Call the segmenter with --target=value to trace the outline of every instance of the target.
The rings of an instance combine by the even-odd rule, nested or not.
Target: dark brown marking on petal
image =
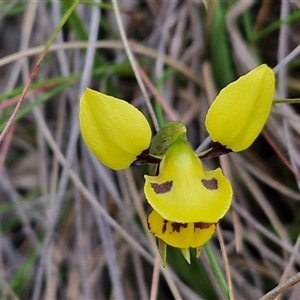
[[[148,216],[147,223],[149,231],[151,231],[151,226],[150,225],[149,218]]]
[[[197,228],[201,230],[202,229],[206,229],[210,227],[216,223],[209,223],[197,222],[195,223],[194,224],[194,230],[195,232]]]
[[[218,157],[222,155],[224,155],[233,151],[230,149],[218,142],[214,142],[213,147],[203,154],[200,154],[198,157],[201,159],[205,159],[209,158]]]
[[[130,166],[138,166],[146,164],[159,164],[161,160],[161,159],[155,157],[150,154],[149,153],[149,149],[147,149],[143,151],[142,150],[141,154],[140,154],[136,156],[136,160],[132,162]]]
[[[173,181],[167,181],[161,184],[154,183],[150,183],[151,185],[151,186],[156,194],[162,194],[170,191],[172,187]]]
[[[188,224],[186,223],[181,223],[173,222],[171,223],[172,229],[172,231],[175,232],[180,232],[181,228],[181,227],[186,228],[187,228]]]
[[[210,190],[214,190],[218,189],[218,181],[214,178],[210,179],[202,179],[201,181],[205,188],[209,189]]]
[[[164,234],[167,228],[167,225],[168,221],[166,220],[163,221],[164,223],[162,227],[162,233]]]

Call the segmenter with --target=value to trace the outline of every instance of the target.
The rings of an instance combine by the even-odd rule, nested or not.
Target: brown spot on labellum
[[[215,223],[209,223],[197,222],[195,223],[194,224],[194,230],[195,232],[197,228],[201,230],[202,229],[206,229],[213,225]]]
[[[149,220],[147,219],[148,230],[149,229],[151,232],[151,228]]]
[[[162,233],[164,234],[167,228],[167,225],[168,221],[166,220],[162,221],[164,222],[162,229]]]
[[[161,184],[154,183],[150,183],[151,185],[151,186],[156,194],[162,194],[170,191],[172,187],[173,181],[167,181]]]
[[[218,189],[218,181],[214,178],[210,179],[202,179],[201,181],[204,187],[210,190],[214,190]]]
[[[180,232],[181,228],[181,227],[186,228],[187,228],[188,224],[186,223],[181,223],[173,222],[171,223],[172,229],[172,231],[175,232]]]

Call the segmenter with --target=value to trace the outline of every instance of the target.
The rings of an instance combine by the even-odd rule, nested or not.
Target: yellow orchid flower
[[[213,147],[201,153],[195,153],[189,145],[186,138],[186,127],[179,121],[168,122],[151,140],[151,132],[149,124],[141,112],[125,101],[88,89],[84,93],[80,100],[80,126],[83,137],[87,145],[99,160],[112,169],[119,170],[133,165],[150,164],[158,164],[157,176],[145,175],[144,192],[147,200],[153,209],[148,218],[148,229],[158,238],[158,247],[164,264],[166,253],[166,244],[179,248],[188,262],[189,258],[189,247],[196,248],[198,254],[203,244],[213,235],[217,223],[226,213],[230,207],[232,196],[232,189],[229,181],[223,174],[220,168],[205,172],[200,159],[222,155],[232,151],[240,151],[248,148],[260,132],[266,121],[271,108],[274,91],[274,75],[271,69],[265,65],[261,65],[224,88],[219,94],[209,109],[205,123],[208,132],[213,142]]]

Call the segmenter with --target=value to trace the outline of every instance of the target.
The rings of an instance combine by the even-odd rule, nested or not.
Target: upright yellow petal
[[[166,152],[160,164],[158,176],[149,176],[145,175],[146,182],[144,188],[145,195],[149,203],[163,218],[174,222],[189,223],[197,222],[212,223],[216,223],[219,219],[223,217],[230,207],[232,195],[232,189],[229,181],[222,173],[221,169],[205,172],[200,161],[188,144],[183,139],[179,139],[171,145]]]
[[[207,114],[205,124],[208,132],[214,142],[218,142],[233,151],[237,152],[248,148],[260,133],[269,115],[274,95],[275,80],[273,71],[265,65],[261,65],[225,87],[220,92],[212,104]]]
[[[137,109],[133,106],[125,101],[112,97],[90,89],[86,89],[80,100],[80,109],[79,116],[81,133],[86,144],[93,153],[100,161],[111,169],[118,170],[127,168],[136,158],[141,152],[149,147],[151,138],[151,129],[144,115]]]
[[[173,222],[166,220],[154,210],[153,210],[148,217],[148,225],[150,232],[158,238],[162,239],[165,243],[171,246],[176,247],[183,249],[190,248],[188,247],[196,248],[200,247],[211,238],[216,228],[216,224],[202,223],[179,223]]]

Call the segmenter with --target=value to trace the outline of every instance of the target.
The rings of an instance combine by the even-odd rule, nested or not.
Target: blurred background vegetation
[[[0,150],[0,299],[150,299],[225,299],[230,296],[224,294],[214,274],[206,251],[202,250],[201,257],[189,266],[177,251],[169,248],[167,268],[160,267],[153,239],[146,229],[146,217],[150,209],[143,195],[143,174],[148,168],[133,168],[124,171],[114,172],[106,168],[91,155],[82,141],[78,127],[78,101],[86,86],[127,100],[143,111],[153,125],[145,103],[145,93],[150,99],[160,124],[169,121],[170,113],[187,125],[189,142],[195,150],[207,137],[204,120],[209,105],[221,88],[261,63],[265,63],[274,69],[277,80],[276,99],[298,98],[300,87],[300,33],[300,1],[208,1],[159,1],[155,0],[87,1],[46,0],[38,1],[5,0],[0,2],[0,124],[2,131],[20,100],[22,92],[29,79],[34,76],[15,121],[5,133]],[[210,169],[221,165],[224,172],[231,180],[234,190],[233,207],[220,223],[220,231],[224,241],[230,275],[227,284],[235,299],[274,299],[278,291],[280,299],[299,299],[300,289],[299,281],[300,251],[299,136],[300,131],[299,104],[274,104],[270,118],[262,134],[247,151],[205,161],[205,168]],[[218,239],[216,234],[209,244],[213,254],[225,278],[225,269]],[[33,71],[46,44],[51,43],[37,72]],[[54,41],[47,40],[60,27]],[[131,52],[135,60],[128,59]]]

